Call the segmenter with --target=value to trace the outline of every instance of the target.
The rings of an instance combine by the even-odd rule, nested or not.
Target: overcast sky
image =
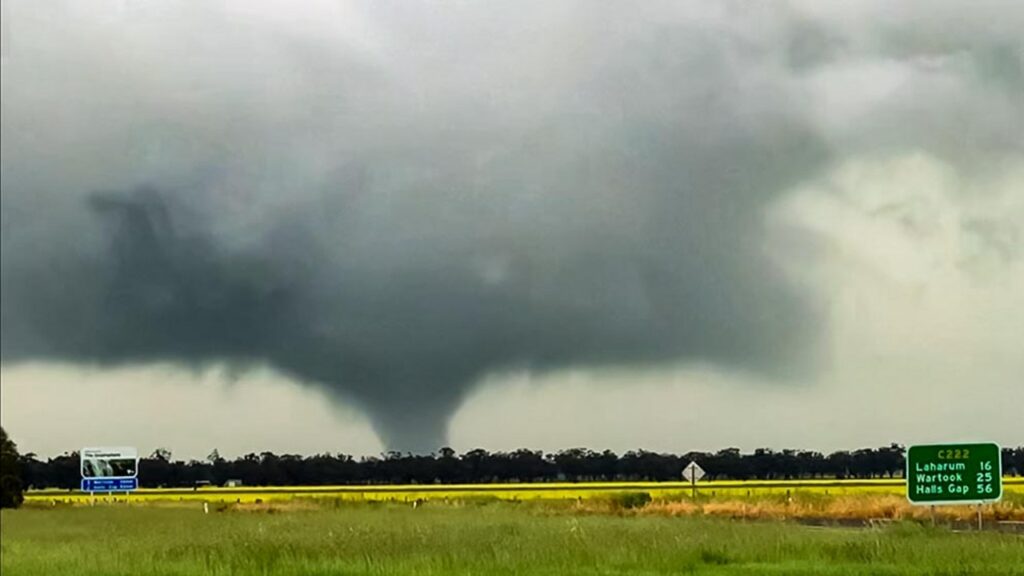
[[[945,440],[1024,441],[1018,413],[1024,401],[1024,6],[1016,1],[805,2],[749,3],[726,1],[594,5],[588,2],[250,2],[3,0],[1,422],[23,450],[52,455],[90,445],[166,446],[179,458],[259,452],[375,454],[387,448],[428,452],[447,442],[457,450],[578,447],[683,451],[741,447],[832,449]]]

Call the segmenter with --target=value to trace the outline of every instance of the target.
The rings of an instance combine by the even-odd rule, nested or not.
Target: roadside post
[[[974,443],[970,444],[943,444],[910,446],[907,451],[906,464],[906,475],[907,497],[911,504],[931,506],[934,522],[934,507],[938,505],[976,505],[979,531],[983,528],[982,515],[982,505],[999,501],[1002,496],[1002,472],[1001,449],[996,443]]]
[[[691,498],[695,501],[697,494],[697,482],[705,476],[705,472],[695,461],[691,461],[683,470],[682,474],[683,478],[691,483]]]
[[[139,461],[137,449],[130,447],[94,447],[83,448],[80,454],[81,491],[89,493],[94,505],[96,492],[106,493],[125,492],[126,496],[138,488],[138,465]]]

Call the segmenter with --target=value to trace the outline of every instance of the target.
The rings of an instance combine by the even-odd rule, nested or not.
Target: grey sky
[[[447,440],[457,448],[580,445],[673,450],[764,445],[821,448],[955,436],[1022,442],[1011,406],[1024,404],[1024,142],[1024,7],[1012,2],[884,4],[693,2],[595,8],[587,3],[288,3],[4,2],[2,259],[2,422],[27,449],[48,453],[101,442],[165,445],[187,456],[255,450],[376,452],[383,444],[421,451]],[[98,418],[113,406],[123,416]]]

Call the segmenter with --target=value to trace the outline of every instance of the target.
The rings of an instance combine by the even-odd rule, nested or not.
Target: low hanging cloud
[[[364,408],[387,446],[430,451],[444,443],[448,418],[480,380],[503,371],[699,362],[782,382],[820,369],[830,333],[819,295],[764,246],[792,234],[795,252],[828,245],[786,206],[793,192],[857,158],[923,154],[968,181],[981,181],[1022,162],[1022,44],[1012,26],[968,19],[950,35],[951,9],[925,22],[868,5],[835,13],[814,3],[766,9],[725,2],[622,7],[537,3],[435,6],[424,3],[322,4],[306,7],[131,2],[57,5],[4,0],[7,19],[3,73],[2,356],[5,364],[32,361],[120,365],[150,363],[268,365]],[[1020,229],[1002,219],[997,232],[981,224],[980,241],[1019,255]],[[1020,23],[1021,12],[993,4],[977,10]]]

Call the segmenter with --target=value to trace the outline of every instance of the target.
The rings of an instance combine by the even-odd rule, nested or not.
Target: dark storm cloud
[[[305,16],[156,4],[110,14],[68,12],[28,2],[13,4],[10,47],[4,65],[2,347],[4,363],[35,360],[114,364],[149,362],[267,364],[366,408],[387,446],[404,449],[435,449],[444,439],[447,419],[479,378],[493,371],[697,361],[783,378],[813,366],[823,333],[814,302],[781,281],[762,251],[762,214],[783,191],[814,175],[831,160],[833,142],[860,144],[866,137],[856,131],[835,136],[807,110],[810,96],[801,76],[830,65],[857,44],[847,30],[784,12],[760,14],[730,3],[670,8],[573,6],[372,4],[359,11],[327,5]]]

